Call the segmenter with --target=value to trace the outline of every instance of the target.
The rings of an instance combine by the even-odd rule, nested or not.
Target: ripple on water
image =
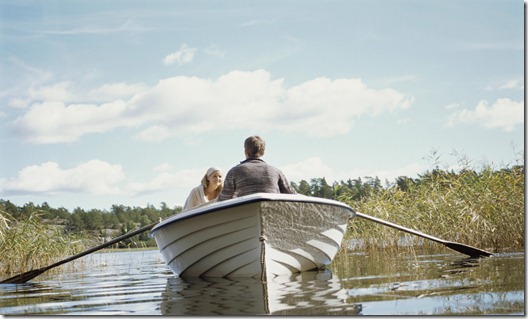
[[[303,273],[293,276],[279,276],[264,282],[251,278],[241,279],[183,279],[174,276],[162,261],[158,251],[130,251],[92,254],[80,267],[69,267],[60,272],[45,273],[35,279],[33,283],[0,285],[0,315],[38,315],[61,314],[88,315],[246,315],[264,314],[285,315],[323,315],[327,314],[350,315],[427,315],[524,314],[524,253],[502,253],[492,258],[468,259],[458,254],[425,253],[408,256],[388,256],[383,252],[377,256],[373,253],[352,254],[329,270]]]

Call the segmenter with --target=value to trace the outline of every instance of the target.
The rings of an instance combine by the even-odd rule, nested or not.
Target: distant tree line
[[[155,222],[175,214],[181,212],[181,207],[170,208],[162,201],[160,209],[150,205],[144,208],[119,205],[112,205],[110,211],[95,209],[85,210],[81,208],[76,208],[71,212],[64,208],[53,208],[46,202],[40,205],[36,205],[31,202],[19,207],[7,200],[0,200],[0,213],[5,212],[15,220],[23,220],[29,218],[39,218],[42,222],[62,226],[65,232],[77,234],[85,238],[94,238],[100,242],[119,236],[133,230]],[[148,232],[145,232],[123,241],[117,246],[121,248],[128,247],[136,247],[155,246],[155,241],[148,237]]]
[[[353,179],[349,179],[346,181],[334,182],[329,185],[325,178],[312,178],[309,183],[305,180],[301,180],[298,184],[293,182],[291,184],[294,189],[299,193],[309,196],[338,200],[342,198],[354,201],[367,200],[372,194],[389,189],[397,189],[404,192],[409,192],[413,189],[421,185],[432,184],[443,186],[450,186],[442,184],[451,182],[454,177],[462,177],[466,179],[478,179],[484,172],[478,172],[474,170],[466,169],[456,172],[453,170],[444,170],[437,168],[418,175],[417,179],[405,176],[399,176],[392,183],[385,179],[385,185],[383,186],[381,180],[377,177],[368,177]],[[492,172],[497,176],[501,174],[524,174],[524,165],[516,165],[510,168],[505,168]]]
[[[347,181],[333,182],[330,186],[324,177],[322,178],[312,178],[309,183],[305,180],[301,180],[298,184],[293,182],[291,183],[293,187],[298,193],[309,196],[333,199],[338,199],[345,195],[352,200],[360,200],[366,198],[371,194],[382,189],[381,180],[377,177],[373,178],[369,177],[353,179],[348,179]]]
[[[9,201],[0,199],[0,214],[6,213],[15,221],[23,220],[29,218],[39,218],[42,222],[62,226],[65,232],[77,234],[85,238],[93,238],[99,242],[106,241],[133,230],[166,218],[182,211],[182,207],[178,206],[170,209],[163,201],[158,209],[151,204],[144,208],[119,205],[113,205],[109,211],[96,209],[86,210],[77,207],[71,212],[64,208],[52,208],[45,202],[39,206],[30,202],[21,207],[17,206]],[[421,184],[426,184],[436,180],[435,185],[442,185],[442,180],[449,181],[446,177],[459,175],[465,178],[478,178],[479,172],[468,170],[459,172],[434,169],[414,178],[400,176],[392,183],[385,181],[384,187],[378,177],[366,177],[337,182],[329,184],[325,178],[312,178],[309,182],[303,179],[298,183],[291,183],[297,192],[308,196],[350,201],[364,201],[374,194],[392,188],[396,188],[404,192],[410,192]],[[154,240],[148,237],[148,231],[120,243],[118,247],[136,247],[155,246]],[[518,165],[495,172],[494,174],[524,173],[524,165]]]

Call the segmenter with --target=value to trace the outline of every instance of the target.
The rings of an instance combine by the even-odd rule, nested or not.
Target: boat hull
[[[158,224],[151,232],[166,263],[177,276],[184,277],[260,277],[284,275],[322,268],[330,263],[339,249],[350,218],[355,217],[355,212],[348,206],[340,202],[300,195],[260,193],[212,204],[176,215]]]

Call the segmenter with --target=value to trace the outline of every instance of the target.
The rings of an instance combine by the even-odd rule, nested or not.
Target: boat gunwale
[[[240,197],[239,197],[194,208],[172,216],[159,222],[149,233],[149,237],[154,237],[156,232],[162,228],[176,222],[197,216],[211,213],[234,207],[240,206],[263,201],[293,202],[310,203],[328,205],[340,207],[348,210],[353,214],[349,214],[351,218],[355,216],[355,211],[348,205],[336,200],[316,197],[312,197],[300,194],[263,193],[258,193]]]

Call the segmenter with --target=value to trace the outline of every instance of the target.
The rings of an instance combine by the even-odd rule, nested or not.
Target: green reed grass
[[[6,274],[21,273],[49,265],[61,259],[79,252],[85,248],[83,242],[74,236],[65,233],[60,226],[44,224],[40,219],[37,213],[33,213],[19,220],[15,220],[13,217],[0,210],[0,257],[0,274]]]
[[[465,168],[458,173],[437,169],[424,175],[419,183],[412,184],[404,191],[397,187],[384,189],[360,201],[352,201],[345,198],[341,199],[360,212],[373,216],[447,240],[466,244],[491,251],[524,249],[524,166],[516,166],[510,169],[493,170],[491,166],[485,165],[479,173]],[[354,218],[351,222],[346,238],[361,241],[360,249],[403,248],[412,250],[414,246],[420,245],[425,246],[438,244],[370,221]]]

